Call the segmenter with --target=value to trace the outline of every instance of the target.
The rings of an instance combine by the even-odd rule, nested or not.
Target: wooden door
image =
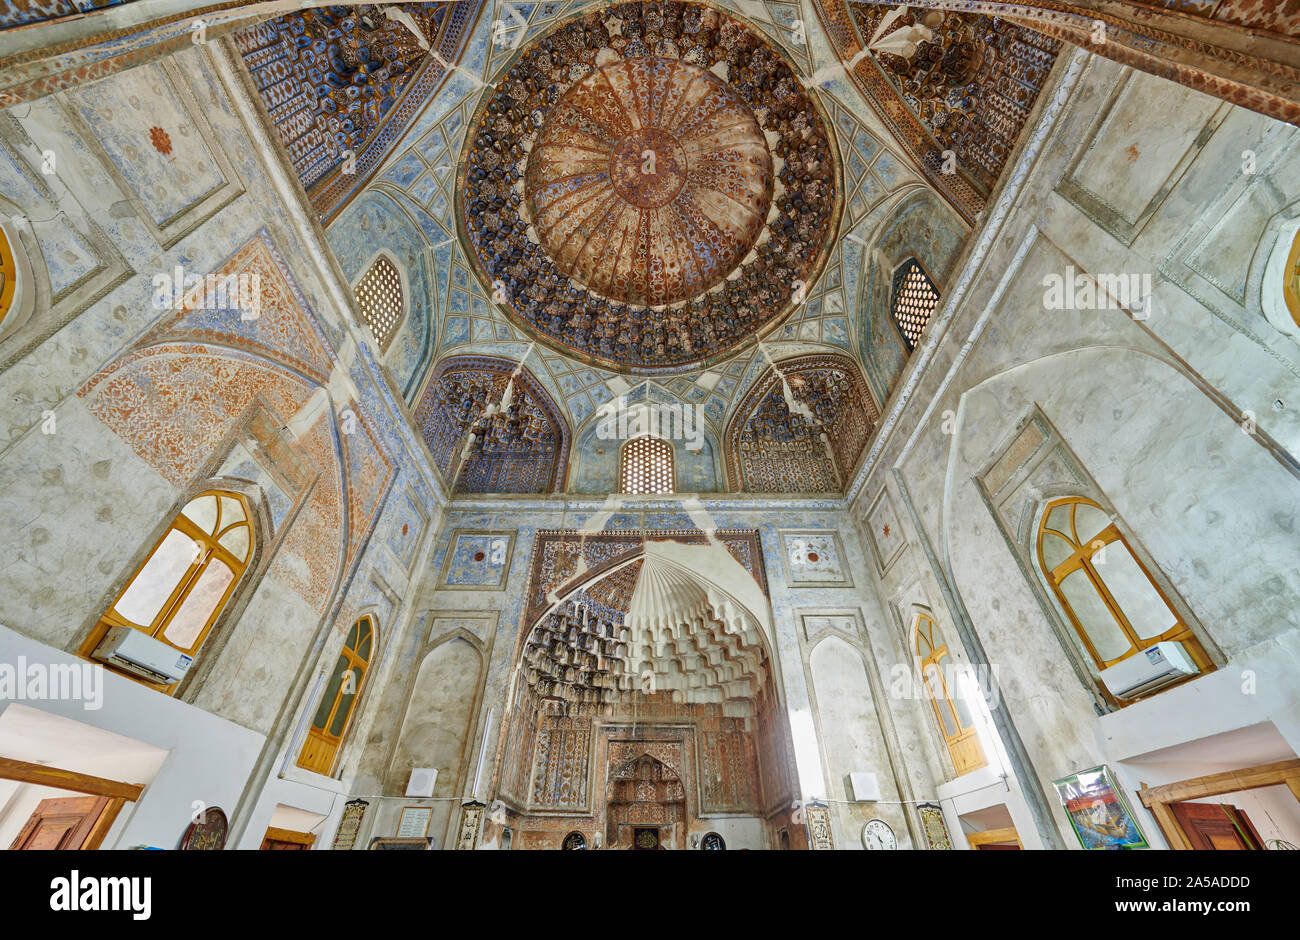
[[[10,847],[11,850],[38,850],[91,848],[87,843],[99,820],[113,799],[105,796],[84,796],[46,799],[41,801]],[[102,829],[98,834],[102,839]]]
[[[1263,844],[1255,828],[1242,810],[1229,804],[1185,803],[1176,802],[1169,804],[1172,811],[1193,849],[1212,850],[1262,850]]]

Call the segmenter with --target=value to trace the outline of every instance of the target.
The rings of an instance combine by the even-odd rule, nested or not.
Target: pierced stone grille
[[[400,275],[391,262],[381,256],[375,261],[356,286],[355,295],[364,320],[370,327],[383,352],[387,352],[402,320],[404,309]]]
[[[670,494],[674,492],[673,447],[668,441],[646,437],[631,440],[624,446],[622,458],[621,486],[622,492],[630,494]]]
[[[892,314],[909,350],[914,349],[938,303],[940,297],[939,292],[913,257],[899,267],[894,276],[892,296]]]

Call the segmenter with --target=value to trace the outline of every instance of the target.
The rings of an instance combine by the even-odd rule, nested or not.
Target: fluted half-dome
[[[762,132],[749,106],[719,78],[694,64],[674,59],[644,58],[613,62],[595,70],[572,86],[548,116],[529,157],[525,181],[526,204],[537,237],[559,270],[592,291],[617,301],[658,306],[697,296],[724,278],[749,251],[760,234],[771,202],[773,162]]]

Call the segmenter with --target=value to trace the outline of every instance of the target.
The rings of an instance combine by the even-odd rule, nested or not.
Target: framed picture
[[[401,839],[414,838],[422,838],[427,835],[427,830],[430,823],[433,810],[432,807],[408,806],[402,809],[396,837]]]
[[[429,846],[429,838],[373,838],[370,845],[370,850],[427,850]]]
[[[1083,849],[1136,849],[1149,847],[1111,775],[1107,767],[1103,765],[1053,782]]]

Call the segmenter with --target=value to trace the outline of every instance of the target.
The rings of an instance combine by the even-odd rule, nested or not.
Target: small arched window
[[[941,298],[938,290],[914,256],[902,263],[895,271],[891,294],[891,313],[909,352],[915,348]]]
[[[355,294],[364,322],[370,327],[383,353],[388,351],[405,315],[405,308],[400,273],[387,257],[380,255],[356,284]]]
[[[147,633],[191,657],[196,656],[220,614],[228,604],[249,563],[254,545],[254,533],[247,503],[240,494],[215,489],[199,495],[186,504],[96,626],[82,648],[83,655],[90,655],[111,628],[125,626]]]
[[[675,489],[673,445],[666,440],[650,437],[641,437],[628,441],[622,449],[620,478],[622,492],[630,494],[672,494]]]
[[[1110,516],[1096,503],[1080,496],[1054,500],[1045,508],[1037,534],[1037,551],[1042,572],[1098,669],[1106,668],[1162,641],[1179,641],[1202,672],[1214,669],[1201,644],[1137,559]]]
[[[325,775],[331,774],[354,715],[376,645],[376,629],[371,617],[363,616],[352,625],[327,683],[297,762],[303,768]]]
[[[972,715],[959,688],[955,699],[951,692],[950,681],[955,676],[952,660],[934,619],[924,614],[918,614],[915,629],[915,651],[920,660],[921,675],[956,771],[959,776],[984,766],[987,762],[979,742]]]

